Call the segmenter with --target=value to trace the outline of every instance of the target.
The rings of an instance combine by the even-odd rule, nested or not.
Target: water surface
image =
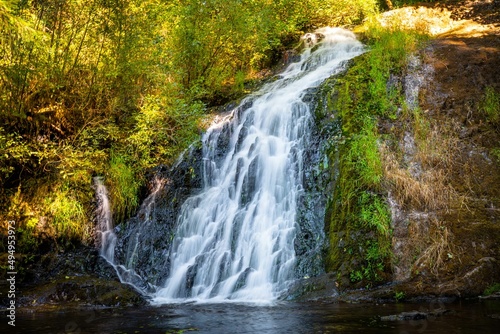
[[[272,306],[255,306],[240,304],[175,304],[134,308],[84,309],[60,309],[55,310],[31,309],[18,310],[15,328],[8,326],[6,321],[2,321],[1,333],[191,333],[285,333],[497,333],[500,328],[500,300],[477,300],[446,304],[435,302],[416,304],[390,304],[380,305],[325,303],[279,303]],[[416,321],[381,322],[378,317],[413,310],[435,310],[441,306],[453,311],[440,317]]]

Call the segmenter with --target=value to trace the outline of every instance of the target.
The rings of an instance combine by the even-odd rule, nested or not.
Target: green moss
[[[487,87],[481,105],[482,109],[486,116],[487,120],[495,125],[500,125],[500,93],[495,92],[495,90],[491,87]]]
[[[335,181],[334,193],[328,209],[328,226],[330,241],[327,259],[327,271],[339,270],[352,282],[363,282],[369,285],[383,280],[386,273],[390,272],[391,246],[391,217],[387,202],[387,195],[383,186],[383,168],[379,148],[380,135],[378,131],[378,124],[381,119],[390,120],[396,119],[400,110],[404,109],[404,97],[398,85],[387,85],[392,74],[400,74],[405,67],[408,54],[414,51],[424,37],[416,32],[383,29],[379,26],[370,26],[365,32],[366,41],[369,45],[369,51],[356,59],[345,75],[337,80],[335,100],[330,111],[337,113],[342,124],[342,139],[335,138],[329,155],[331,160],[329,166],[337,166],[332,172],[332,177]]]

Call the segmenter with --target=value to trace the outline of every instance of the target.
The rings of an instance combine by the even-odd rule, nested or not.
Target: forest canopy
[[[135,210],[147,170],[160,164],[169,164],[201,134],[203,118],[210,108],[238,98],[247,92],[248,85],[262,77],[262,71],[279,65],[284,51],[294,47],[303,33],[322,26],[351,26],[377,12],[380,4],[377,0],[209,0],[203,1],[180,0],[0,0],[0,189],[1,214],[19,222],[19,233],[27,235],[47,235],[58,240],[75,238],[87,242],[92,239],[92,225],[90,221],[93,199],[92,177],[103,176],[110,192],[115,222],[123,220]]]

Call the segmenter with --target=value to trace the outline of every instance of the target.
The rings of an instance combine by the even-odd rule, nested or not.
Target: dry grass
[[[396,223],[395,229],[401,234],[393,240],[394,245],[400,245],[396,256],[400,259],[403,272],[413,271],[413,273],[425,270],[436,277],[443,273],[452,260],[457,260],[456,246],[454,246],[452,232],[439,217],[443,211],[450,212],[457,203],[464,202],[464,198],[452,185],[452,170],[457,168],[457,157],[460,152],[460,145],[457,126],[451,122],[437,126],[431,126],[427,116],[417,109],[408,114],[404,122],[407,130],[399,134],[395,141],[401,144],[397,148],[381,145],[380,149],[384,168],[384,177],[386,185],[392,196],[404,213],[404,219]],[[409,224],[404,224],[405,219]]]
[[[456,159],[456,155],[459,151],[460,147],[460,140],[457,135],[460,130],[460,126],[451,121],[445,124],[439,124],[439,126],[435,124],[431,126],[425,115],[418,111],[415,111],[413,125],[415,141],[418,148],[415,159],[421,163],[423,167],[433,168],[450,169]]]
[[[384,175],[392,194],[397,202],[405,209],[421,210],[431,210],[444,209],[448,208],[450,202],[455,195],[455,191],[447,182],[447,176],[445,171],[439,168],[433,168],[422,170],[421,164],[413,165],[410,167],[403,167],[397,160],[394,153],[388,152],[386,148],[382,148],[382,153],[384,165]]]
[[[459,151],[459,140],[456,134],[457,132],[456,125],[451,124],[436,126],[431,126],[424,115],[416,110],[412,116],[411,132],[406,132],[403,139],[397,141],[403,143],[399,153],[385,145],[380,147],[384,168],[384,177],[393,196],[400,205],[407,210],[427,211],[432,210],[448,210],[452,203],[459,199],[458,193],[450,184],[451,177],[450,173],[456,160],[456,156]]]
[[[427,272],[434,277],[438,277],[443,273],[448,272],[450,268],[456,261],[460,261],[458,249],[454,243],[454,236],[448,227],[434,215],[430,215],[418,213],[409,216],[409,221],[405,238],[399,240],[395,254],[397,258],[399,279],[405,280],[410,278],[413,275],[417,275],[422,272]]]
[[[442,270],[446,267],[447,263],[456,257],[458,253],[453,243],[453,235],[447,227],[441,222],[434,218],[430,222],[429,230],[427,235],[420,235],[420,240],[428,245],[414,263],[414,270],[420,270],[424,268],[428,269],[430,273],[437,277]]]

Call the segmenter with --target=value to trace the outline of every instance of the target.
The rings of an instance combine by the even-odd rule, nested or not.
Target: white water
[[[210,128],[203,138],[204,172],[204,188],[201,193],[188,199],[182,207],[170,257],[170,276],[165,284],[153,296],[153,303],[161,303],[185,301],[223,301],[268,302],[276,299],[294,277],[295,256],[294,245],[296,222],[297,199],[302,191],[303,151],[307,147],[312,119],[310,106],[301,100],[308,89],[316,87],[333,74],[344,69],[346,61],[362,53],[364,48],[351,32],[336,28],[327,28],[316,31],[325,37],[318,42],[317,34],[309,34],[304,37],[309,44],[299,62],[291,64],[278,80],[267,85],[253,97],[246,100],[242,104],[252,104],[250,108],[242,112],[237,108],[229,119]],[[228,132],[222,130],[228,127],[230,131],[229,144],[222,139]]]
[[[102,257],[112,264],[114,263],[114,251],[117,239],[117,238],[113,230],[112,215],[111,207],[107,190],[101,178],[97,177],[94,180],[96,191],[96,195],[98,203],[96,212],[97,224],[97,236],[96,241]]]
[[[95,177],[94,180],[98,204],[96,212],[97,224],[97,233],[96,242],[100,254],[115,270],[121,282],[131,285],[137,290],[143,293],[147,293],[150,288],[143,278],[136,274],[132,265],[132,260],[136,254],[136,247],[132,250],[127,259],[131,259],[124,265],[116,264],[115,259],[115,248],[117,241],[117,237],[114,231],[111,206],[106,186],[105,186],[101,177]],[[155,188],[153,192],[144,202],[142,207],[145,207],[148,217],[149,217],[156,193],[162,184],[162,180],[155,180]]]

